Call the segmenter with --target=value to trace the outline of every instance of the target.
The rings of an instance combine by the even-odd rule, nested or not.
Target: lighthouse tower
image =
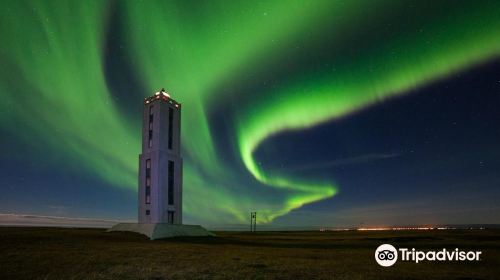
[[[147,236],[152,240],[180,236],[213,236],[215,235],[199,225],[182,225],[182,166],[180,129],[181,121],[181,104],[172,99],[166,90],[162,89],[143,101],[142,151],[139,158],[138,195],[138,223],[118,223],[107,231],[127,231],[139,233]]]
[[[161,89],[152,96],[145,99],[143,109],[142,148],[142,152],[139,157],[139,164],[138,219],[139,223],[155,223],[182,224],[182,159],[180,153],[180,133],[181,105],[173,99],[165,90]]]

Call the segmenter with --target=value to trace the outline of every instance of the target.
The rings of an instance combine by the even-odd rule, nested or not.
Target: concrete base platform
[[[154,224],[124,223],[121,223],[115,225],[108,230],[108,232],[117,231],[127,231],[139,233],[147,236],[152,240],[167,238],[171,237],[192,236],[216,236],[204,228],[198,225],[186,225],[166,224],[162,223]]]

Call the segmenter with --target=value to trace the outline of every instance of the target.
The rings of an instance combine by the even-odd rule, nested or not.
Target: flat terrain
[[[0,279],[402,279],[500,279],[500,230],[402,231],[351,232],[260,232],[255,234],[227,232],[217,232],[218,237],[200,238],[178,238],[151,242],[143,236],[131,233],[108,233],[101,229],[27,228],[0,227]],[[387,268],[380,267],[374,260],[374,250],[382,243],[389,243],[397,247],[415,248],[421,250],[446,248],[452,250],[456,248],[483,251],[481,260],[476,262],[428,262],[418,263],[398,261],[394,266]]]

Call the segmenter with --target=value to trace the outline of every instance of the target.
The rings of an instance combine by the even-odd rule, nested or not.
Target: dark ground
[[[152,241],[133,233],[108,233],[101,229],[25,228],[0,227],[0,279],[500,279],[500,230],[397,231],[357,232],[260,232],[256,234],[227,232],[217,232],[218,237],[200,238],[179,238],[157,241]],[[389,243],[397,247],[407,247],[421,250],[445,248],[449,249],[478,250],[483,251],[481,260],[477,262],[425,262],[416,264],[412,262],[397,262],[394,266],[387,268],[380,267],[374,260],[374,250],[382,243]]]

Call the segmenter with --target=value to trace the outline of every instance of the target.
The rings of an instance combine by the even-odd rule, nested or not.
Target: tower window
[[[150,210],[147,210],[145,211],[146,215],[150,215]]]
[[[174,162],[172,161],[168,161],[168,203],[169,205],[173,205],[174,203]]]
[[[148,145],[151,149],[153,142],[152,143],[153,134],[153,130],[152,132],[153,126],[153,121],[154,117],[153,112],[153,106],[150,106],[149,109],[149,130]]]
[[[153,132],[150,128],[148,136],[149,142],[149,147],[152,147],[152,140],[153,136]]]
[[[171,149],[172,149],[173,135],[173,110],[170,106],[169,109],[169,115],[168,132],[168,148]]]
[[[145,198],[145,202],[146,204],[150,204],[151,183],[151,161],[152,160],[148,159],[146,161],[146,174]]]
[[[146,178],[150,178],[151,162],[150,158],[149,160],[148,158],[146,161]]]

